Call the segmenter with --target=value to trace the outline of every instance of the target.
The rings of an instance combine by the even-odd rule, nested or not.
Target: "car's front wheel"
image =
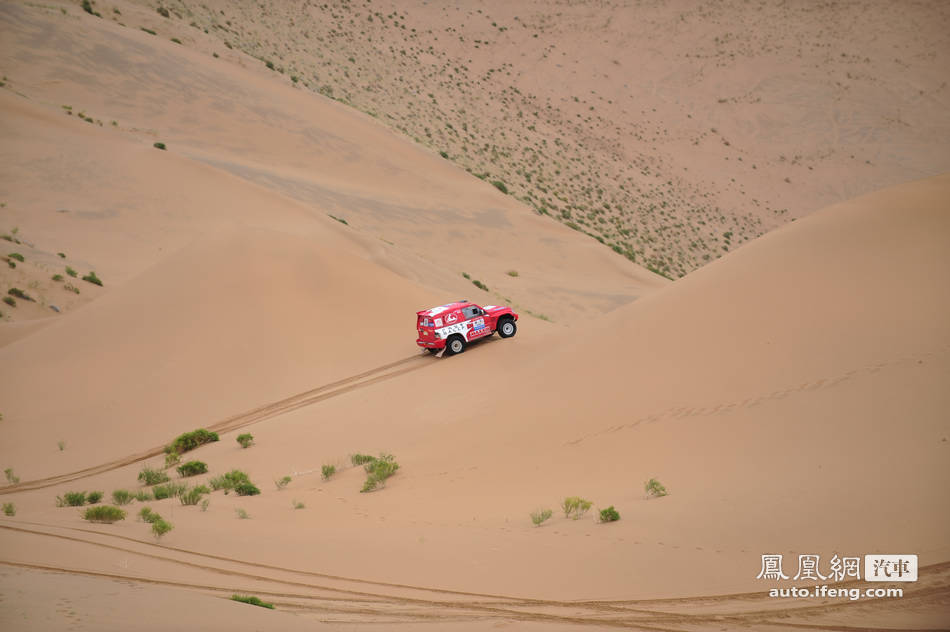
[[[456,355],[462,353],[465,348],[465,340],[460,336],[454,336],[449,339],[446,345],[446,353],[449,355]]]
[[[508,338],[513,337],[516,333],[517,327],[513,319],[507,318],[500,323],[498,330],[500,337],[504,338]]]

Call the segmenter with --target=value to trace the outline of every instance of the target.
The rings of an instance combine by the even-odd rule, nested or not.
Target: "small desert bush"
[[[181,477],[188,477],[197,475],[207,473],[208,468],[206,463],[199,461],[189,461],[176,468]]]
[[[255,596],[233,594],[231,598],[232,600],[253,605],[270,609],[275,609],[274,605],[270,603],[264,602]]]
[[[4,296],[3,298],[3,302],[8,305],[12,307],[16,307],[16,303],[15,299],[9,296]]]
[[[151,530],[156,539],[160,541],[161,537],[173,529],[172,524],[160,518],[152,523]]]
[[[65,280],[64,279],[64,277],[60,274],[55,274],[50,278],[54,281],[58,281],[57,282]]]
[[[240,444],[242,448],[248,448],[253,444],[254,440],[253,436],[249,433],[244,433],[236,437],[236,441]]]
[[[65,271],[67,275],[74,278],[77,277],[78,272],[69,266],[65,266]]]
[[[542,510],[538,510],[531,512],[530,516],[532,521],[535,526],[540,526],[544,522],[551,518],[554,512],[550,509],[544,509]]]
[[[278,490],[281,490],[289,484],[293,479],[289,476],[285,476],[275,481],[275,485]]]
[[[250,517],[248,513],[242,508],[236,508],[235,511],[238,518],[239,519],[249,519]]]
[[[367,473],[367,478],[360,492],[368,492],[380,488],[385,487],[386,480],[392,476],[399,469],[399,465],[394,459],[392,455],[384,454],[363,466]]]
[[[3,503],[2,508],[3,513],[7,516],[12,517],[16,515],[16,509],[14,503]]]
[[[148,507],[143,507],[139,512],[138,516],[141,521],[148,523],[153,523],[159,520],[161,520],[161,516]]]
[[[123,510],[111,505],[99,505],[85,509],[83,516],[84,519],[91,522],[104,523],[112,523],[125,518],[126,514]]]
[[[67,506],[81,506],[85,504],[86,500],[86,496],[85,492],[67,492],[61,497],[57,496],[56,505],[60,507]]]
[[[14,472],[13,468],[5,468],[4,472],[6,479],[10,484],[15,484],[19,482],[19,478]]]
[[[165,472],[148,467],[144,467],[140,472],[137,479],[148,486],[166,482],[170,479]]]
[[[295,510],[305,508],[305,504],[303,502],[297,501],[296,499],[292,501],[293,506]]]
[[[516,270],[509,270],[507,273],[508,276],[513,277],[518,277],[519,275],[518,271]]]
[[[176,452],[165,453],[165,468],[167,469],[180,463],[181,459],[181,455]]]
[[[336,472],[336,467],[333,465],[323,465],[321,469],[322,473],[322,478],[325,480],[329,480]]]
[[[18,288],[12,288],[8,290],[8,294],[14,297],[31,302],[35,302],[35,300],[23,291]]]
[[[248,475],[244,472],[239,470],[233,470],[221,476],[211,478],[209,482],[213,490],[225,489],[226,494],[228,490],[234,489],[238,484],[250,482]]]
[[[667,489],[655,478],[650,478],[644,485],[645,490],[648,495],[655,497],[661,497],[667,495],[668,493]]]
[[[149,501],[154,500],[154,495],[148,490],[144,489],[140,489],[134,493],[134,497],[137,501],[141,502],[145,502]]]
[[[125,505],[130,503],[133,499],[132,493],[127,490],[120,489],[112,491],[112,498],[113,504],[118,505]]]
[[[179,491],[178,497],[182,505],[189,506],[197,505],[201,500],[204,495],[210,493],[210,491],[205,485],[199,485],[192,488]]]
[[[256,495],[260,494],[260,490],[254,484],[249,481],[245,481],[235,485],[234,490],[239,496],[247,496]]]
[[[360,454],[359,453],[351,455],[351,462],[353,466],[357,466],[366,464],[376,460],[376,457]]]
[[[565,517],[572,517],[572,513],[574,519],[578,519],[588,511],[593,504],[591,501],[575,496],[573,497],[566,497],[562,503],[561,507],[564,513]]]
[[[87,502],[90,504],[96,504],[100,502],[104,496],[104,492],[100,491],[92,491],[87,494]]]
[[[19,253],[9,253],[8,256],[9,257],[18,261],[22,262],[26,261],[23,255]]]
[[[96,285],[101,286],[103,285],[101,279],[99,279],[94,271],[92,271],[88,274],[83,276],[82,279],[83,280]]]
[[[507,185],[506,187],[505,183],[499,180],[495,180],[490,183],[497,189],[504,194],[508,193]]]
[[[489,289],[486,285],[479,280],[475,279],[477,280],[472,280],[473,285],[482,290],[487,292]]]
[[[181,434],[165,449],[165,453],[176,453],[180,454],[197,448],[207,443],[213,442],[217,442],[219,438],[218,434],[204,429],[198,429],[193,431]]]
[[[619,520],[620,516],[613,506],[610,506],[600,511],[600,522],[610,522]]]
[[[167,149],[166,145],[162,142],[155,142],[154,144],[153,142],[153,147],[161,150],[165,150]],[[152,35],[156,34],[153,32],[151,32]],[[144,30],[149,31],[146,29],[142,29]]]
[[[153,487],[153,493],[156,501],[177,496],[188,487],[181,483],[171,482]]]

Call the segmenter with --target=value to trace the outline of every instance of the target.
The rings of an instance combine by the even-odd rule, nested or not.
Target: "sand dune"
[[[25,260],[0,272],[3,289],[20,283],[40,300],[7,310],[0,326],[0,466],[20,481],[0,489],[17,514],[0,516],[0,625],[9,629],[281,628],[375,624],[394,629],[692,629],[809,627],[941,629],[948,626],[947,383],[949,377],[950,175],[904,183],[830,207],[776,230],[673,283],[534,211],[365,116],[280,81],[257,61],[231,50],[209,58],[211,39],[197,35],[186,47],[121,24],[164,25],[156,13],[123,2],[113,21],[59,8],[10,3],[0,7],[2,46],[0,220]],[[762,554],[846,556],[880,553],[918,553],[923,570],[901,600],[770,599],[758,574]],[[179,433],[199,427],[217,430],[221,440],[184,455],[207,463],[209,472],[184,481],[199,484],[238,467],[263,491],[260,495],[208,494],[208,506],[185,506],[176,499],[130,503],[126,520],[110,525],[88,523],[54,500],[70,491],[139,490],[138,471],[164,465],[163,447]],[[415,310],[462,298],[512,304],[522,314],[516,338],[484,340],[456,358],[434,358],[414,346]],[[359,493],[366,472],[349,464],[352,453],[392,453],[401,467],[382,490]],[[50,277],[67,266],[101,275],[103,287],[79,281],[78,296]],[[159,542],[135,515],[146,505],[175,525]],[[562,516],[557,505],[569,494],[589,498],[595,506],[579,521]],[[274,612],[228,601],[238,591],[278,604]],[[648,499],[643,483],[654,476],[672,493]],[[597,512],[611,504],[622,519],[599,525]],[[555,510],[541,527],[532,526],[529,511]],[[255,445],[243,450],[234,438],[252,432]],[[326,481],[324,464],[339,470]]]

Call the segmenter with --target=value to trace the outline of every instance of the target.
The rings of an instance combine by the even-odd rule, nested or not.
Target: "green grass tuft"
[[[177,471],[181,477],[188,477],[197,475],[207,473],[208,468],[206,463],[199,461],[189,461],[177,467]]]
[[[186,452],[197,448],[207,443],[220,441],[217,433],[202,429],[198,429],[178,436],[170,445],[165,448],[165,453],[175,453],[182,454]]]
[[[123,510],[111,505],[98,505],[96,506],[87,508],[83,515],[84,519],[91,522],[104,523],[112,523],[125,518],[127,514]]]
[[[274,605],[270,603],[264,602],[255,596],[233,594],[231,598],[232,600],[269,609],[275,609]]]
[[[539,527],[542,523],[550,519],[554,512],[550,509],[546,509],[540,510],[540,509],[530,513],[531,519],[534,525]]]
[[[254,442],[254,437],[249,433],[245,433],[237,436],[236,441],[245,449],[250,447]]]
[[[138,476],[138,480],[149,486],[167,482],[169,479],[168,475],[163,471],[151,468],[147,466],[141,470]]]

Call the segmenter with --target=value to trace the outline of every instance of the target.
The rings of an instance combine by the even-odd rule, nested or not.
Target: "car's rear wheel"
[[[513,319],[509,318],[505,318],[500,324],[498,328],[499,337],[506,338],[513,337],[516,333],[517,327]]]
[[[456,335],[448,340],[446,346],[446,353],[449,355],[456,355],[462,353],[465,348],[465,340],[460,336]]]

